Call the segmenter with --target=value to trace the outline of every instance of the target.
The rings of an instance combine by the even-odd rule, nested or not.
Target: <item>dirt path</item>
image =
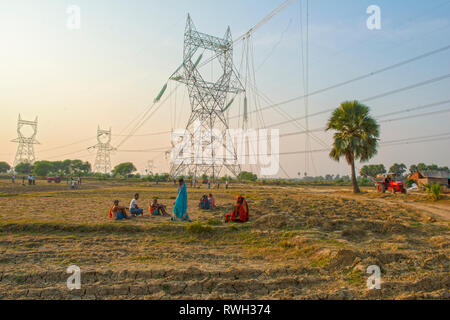
[[[357,196],[345,195],[339,195],[343,198],[355,200],[373,201],[384,204],[388,203],[401,205],[415,210],[424,212],[434,217],[438,217],[450,222],[450,208],[445,205],[441,205],[437,203],[435,204],[424,204],[416,202],[407,202],[403,200],[395,200],[383,198],[383,199],[374,198]]]
[[[309,187],[305,186],[300,188],[303,192],[318,193],[325,193],[329,194],[331,193],[336,196],[342,198],[361,201],[361,200],[368,201],[374,201],[378,203],[386,204],[386,203],[402,205],[415,210],[424,212],[434,217],[438,217],[443,219],[450,222],[450,206],[447,204],[434,203],[432,204],[427,203],[427,204],[411,201],[406,201],[402,199],[391,199],[381,198],[383,199],[367,197],[363,195],[342,194],[342,189],[339,190],[335,188],[319,188]],[[293,190],[291,191],[299,190],[299,188],[287,187],[283,187],[286,189]],[[345,191],[351,192],[351,188]]]

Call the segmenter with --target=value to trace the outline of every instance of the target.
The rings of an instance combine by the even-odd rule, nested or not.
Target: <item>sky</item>
[[[12,164],[17,147],[11,140],[17,137],[16,128],[18,115],[27,120],[38,118],[36,156],[38,160],[82,159],[94,163],[96,150],[87,148],[96,144],[96,128],[112,129],[114,146],[120,142],[132,122],[148,108],[169,77],[183,61],[183,37],[187,13],[191,16],[198,31],[222,37],[229,25],[234,39],[246,32],[282,2],[273,0],[231,0],[227,1],[175,0],[156,1],[150,0],[0,0],[0,111],[2,122],[0,129],[0,160]],[[309,16],[309,92],[315,91],[371,72],[448,45],[450,41],[450,1],[374,0],[311,0]],[[304,94],[304,87],[306,0],[299,0],[251,34],[257,90],[275,104]],[[339,106],[341,102],[355,99],[362,100],[450,73],[450,49],[428,57],[309,98],[308,109],[311,114]],[[190,111],[186,88],[181,86],[141,129],[112,155],[112,165],[131,160],[141,172],[150,160],[154,160],[154,172],[168,172],[168,161],[162,152],[126,152],[170,148],[170,134],[154,134],[185,127]],[[396,119],[426,112],[443,111],[450,108],[448,104],[387,117],[381,124],[381,142],[449,133],[450,113],[444,112],[403,120]],[[368,101],[373,117],[450,99],[450,78]],[[369,164],[383,163],[387,168],[395,162],[409,164],[422,162],[448,166],[450,155],[449,140],[380,147],[379,151]],[[330,159],[327,152],[316,152],[307,157],[303,154],[281,155],[279,176],[291,178],[305,172],[312,176],[330,174],[349,175],[349,169],[344,160],[339,163]],[[305,134],[281,138],[280,153],[305,150]],[[272,109],[263,112],[259,121],[251,114],[250,126],[256,128],[263,123],[267,125],[287,120]],[[381,8],[381,30],[368,30],[366,23],[369,16],[366,11],[371,4]],[[279,107],[293,118],[305,115],[305,104],[301,99]],[[68,9],[73,4],[81,9],[80,29],[73,30],[67,27]],[[331,146],[332,134],[315,131],[310,150],[324,149],[318,139]],[[329,114],[309,117],[309,127],[313,129],[325,127]],[[241,63],[243,50],[242,41],[234,46],[234,63],[238,68]],[[278,127],[281,134],[303,130],[292,123]],[[250,108],[267,106],[268,102],[249,97]],[[230,115],[236,115],[243,106],[240,98],[231,106]],[[168,92],[176,87],[176,83],[170,82]],[[232,120],[231,127],[240,125]]]

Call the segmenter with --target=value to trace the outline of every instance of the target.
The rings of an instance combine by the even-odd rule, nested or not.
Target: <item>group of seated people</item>
[[[209,210],[214,208],[215,206],[215,201],[213,195],[210,193],[208,197],[205,193],[202,197],[199,202],[199,208],[205,210]]]
[[[128,219],[132,217],[140,216],[144,214],[144,210],[138,206],[137,200],[139,199],[139,194],[135,194],[135,196],[132,200],[129,208],[119,206],[119,200],[115,200],[113,205],[109,211],[109,219],[119,220]],[[231,214],[227,214],[225,217],[225,222],[239,222],[244,223],[249,221],[249,208],[246,199],[242,196],[237,196],[237,197],[235,206]],[[158,203],[158,199],[156,197],[149,205],[149,212],[150,216],[163,216],[170,217],[166,210],[166,206]],[[215,201],[213,195],[209,193],[209,198],[205,193],[200,200],[199,207],[207,210],[213,208],[215,205]],[[127,214],[128,208],[130,215]]]
[[[114,205],[110,208],[109,213],[109,218],[116,220],[128,219],[132,217],[143,216],[144,214],[144,209],[140,208],[137,202],[139,198],[139,194],[136,193],[133,199],[131,200],[129,208],[123,207],[119,205],[119,200],[114,200]],[[149,203],[149,212],[150,216],[170,216],[166,210],[166,206],[158,203],[158,199],[154,198],[152,202]],[[127,214],[127,210],[129,210],[129,214]]]

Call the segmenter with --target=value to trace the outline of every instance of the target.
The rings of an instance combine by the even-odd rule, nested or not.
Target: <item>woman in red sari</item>
[[[231,222],[229,221],[237,222],[241,222],[243,223],[248,221],[249,219],[249,210],[247,202],[244,197],[240,196],[237,196],[237,199],[235,207],[232,213],[225,216],[225,222]]]

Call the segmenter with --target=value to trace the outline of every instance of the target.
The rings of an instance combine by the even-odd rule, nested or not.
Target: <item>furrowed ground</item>
[[[429,203],[423,195],[378,195],[371,190],[359,196],[352,195],[347,187],[294,187],[251,185],[232,185],[231,190],[213,190],[218,207],[212,211],[202,211],[197,208],[198,199],[209,190],[188,188],[190,216],[194,223],[174,223],[165,218],[146,217],[125,221],[108,221],[107,212],[115,198],[126,207],[136,191],[141,194],[140,205],[145,208],[151,198],[157,197],[172,210],[177,188],[171,184],[158,185],[142,183],[88,181],[78,190],[71,191],[66,184],[56,185],[40,181],[37,186],[12,185],[9,181],[0,181],[0,299],[302,299],[449,299],[450,241],[449,221],[450,201],[447,197],[436,204]],[[248,224],[223,224],[223,216],[231,212],[237,193],[242,193],[249,201],[251,220]],[[82,290],[69,291],[66,286],[67,266],[76,265],[81,268]],[[366,269],[376,264],[382,269],[382,290],[368,290]]]

